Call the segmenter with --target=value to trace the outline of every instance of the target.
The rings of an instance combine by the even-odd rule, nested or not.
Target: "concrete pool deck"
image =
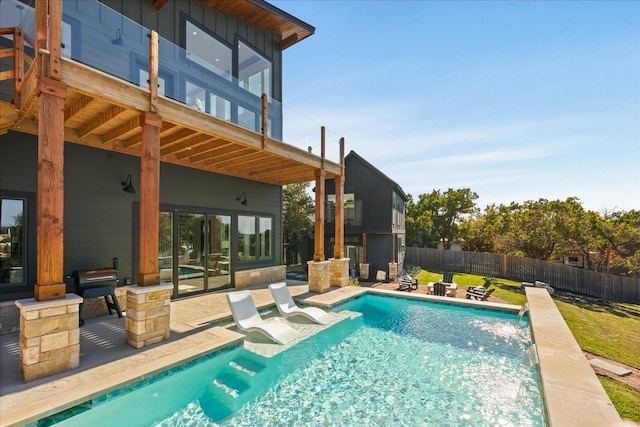
[[[81,329],[81,342],[80,367],[54,376],[26,383],[19,377],[18,334],[0,336],[0,426],[19,426],[56,413],[126,384],[224,347],[241,343],[245,336],[218,325],[229,321],[231,317],[225,295],[232,290],[171,301],[171,335],[169,340],[141,349],[135,349],[126,344],[124,320],[113,316],[88,319]],[[527,289],[533,335],[540,358],[540,368],[548,425],[613,426],[622,425],[620,418],[547,292],[543,289]],[[474,302],[466,300],[362,287],[333,288],[324,294],[309,293],[307,283],[289,282],[289,292],[298,300],[310,305],[329,307],[368,292],[390,295],[402,298],[433,300],[454,304],[490,307],[517,313],[520,307],[506,304]],[[269,291],[265,286],[249,288],[257,306],[262,309],[274,304]]]

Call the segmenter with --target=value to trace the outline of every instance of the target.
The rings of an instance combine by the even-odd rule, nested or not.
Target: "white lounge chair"
[[[299,333],[286,324],[277,319],[273,321],[266,321],[261,318],[253,301],[249,291],[238,291],[227,294],[227,300],[237,327],[244,332],[257,332],[262,334],[274,341],[280,344],[286,344],[295,339],[301,337]]]
[[[302,308],[297,306],[293,300],[287,288],[286,283],[282,282],[278,283],[272,284],[269,287],[277,308],[281,315],[286,317],[300,315],[305,317],[319,324],[327,324],[330,319],[330,315],[322,309],[315,307],[306,307]]]

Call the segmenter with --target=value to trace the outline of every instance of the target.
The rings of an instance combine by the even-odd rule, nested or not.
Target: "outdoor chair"
[[[443,277],[442,282],[445,283],[454,283],[453,278],[454,273],[452,272],[445,272],[444,274],[443,272]]]
[[[286,344],[300,337],[299,333],[286,324],[277,319],[270,321],[263,320],[259,314],[249,291],[235,291],[226,295],[234,320],[239,330],[250,333],[256,332],[264,335],[274,341],[280,344]]]
[[[469,287],[468,286],[467,291],[472,291],[472,292],[477,290],[479,292],[483,292],[485,291],[491,286],[492,282],[490,279],[485,279],[485,283],[484,284],[480,286],[475,286]]]
[[[331,317],[326,311],[316,307],[306,307],[302,308],[297,306],[293,300],[286,285],[283,281],[279,283],[271,284],[270,283],[269,288],[278,310],[280,314],[286,317],[303,316],[312,321],[319,324],[326,324],[330,321]]]
[[[395,289],[398,291],[406,291],[410,292],[418,289],[418,281],[416,278],[412,278],[406,271],[402,270],[401,272],[401,276],[398,282],[399,286]]]
[[[472,300],[482,301],[486,301],[491,294],[495,291],[495,288],[490,289],[486,289],[482,287],[477,287],[475,288],[468,288],[466,294],[466,298]]]

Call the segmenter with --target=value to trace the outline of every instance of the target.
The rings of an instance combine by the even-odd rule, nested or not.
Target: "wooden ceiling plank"
[[[176,132],[166,137],[160,139],[160,144],[161,150],[189,138],[193,137],[199,133],[189,128],[182,128]]]
[[[65,124],[72,118],[82,110],[86,107],[90,106],[90,105],[96,101],[96,99],[86,95],[81,95],[78,99],[74,100],[72,104],[65,108],[64,116],[64,120]]]
[[[102,136],[103,145],[113,141],[134,130],[140,127],[140,116],[137,116],[120,126],[119,126],[103,135]]]
[[[249,153],[253,150],[247,148],[240,145],[235,145],[234,147],[230,147],[227,154],[220,156],[216,156],[212,151],[198,155],[192,156],[188,158],[191,163],[198,163],[204,161],[210,160],[213,158],[217,159],[220,158],[223,160],[230,156],[241,155],[244,153]]]
[[[195,137],[188,139],[179,143],[166,148],[167,149],[161,149],[161,158],[175,153],[178,153],[184,150],[192,152],[193,148],[197,147],[210,141],[216,138],[206,134],[200,134]]]
[[[85,125],[79,130],[79,134],[81,138],[83,138],[94,132],[97,128],[105,124],[116,117],[120,114],[126,110],[119,106],[112,106],[105,111],[101,113],[94,119]]]

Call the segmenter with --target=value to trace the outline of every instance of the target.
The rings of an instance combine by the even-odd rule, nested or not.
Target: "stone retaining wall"
[[[252,286],[269,284],[277,282],[281,282],[286,280],[286,265],[281,265],[279,266],[268,267],[242,271],[236,271],[234,274],[236,288],[242,288]]]

